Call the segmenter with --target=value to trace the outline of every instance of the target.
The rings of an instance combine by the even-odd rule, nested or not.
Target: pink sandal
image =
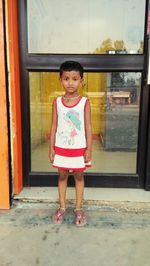
[[[80,227],[86,225],[87,223],[85,212],[81,209],[76,209],[74,210],[75,214],[75,222],[76,226]]]
[[[52,219],[54,224],[58,224],[58,225],[62,223],[63,222],[66,210],[65,208],[61,208],[60,206],[60,208],[56,210],[55,214],[54,214]]]

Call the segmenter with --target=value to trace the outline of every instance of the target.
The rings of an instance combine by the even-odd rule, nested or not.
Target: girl
[[[58,186],[60,207],[53,216],[53,222],[56,224],[61,224],[64,218],[66,210],[66,194],[68,175],[69,171],[73,171],[75,182],[76,195],[75,218],[75,222],[77,226],[84,226],[87,222],[85,213],[82,208],[84,185],[84,179],[83,172],[87,167],[91,166],[92,138],[90,104],[88,99],[79,95],[78,91],[79,87],[83,85],[83,68],[80,63],[73,61],[65,61],[60,67],[60,80],[65,92],[63,96],[57,98],[53,103],[52,123],[50,137],[50,152],[49,154],[51,163],[54,167],[58,168],[59,176]]]

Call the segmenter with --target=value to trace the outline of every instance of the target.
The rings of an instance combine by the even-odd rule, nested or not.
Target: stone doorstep
[[[100,209],[98,208],[109,210],[121,211],[146,212],[150,212],[150,192],[140,189],[131,189],[97,188],[85,188],[84,199],[84,205],[86,209]],[[24,188],[19,195],[14,195],[13,203],[21,207],[21,203],[26,205],[23,206],[28,206],[28,204],[36,203],[36,205],[41,203],[46,204],[53,206],[58,205],[58,195],[57,188],[47,187],[32,187],[28,188]],[[67,188],[67,197],[66,203],[68,207],[74,206],[75,202],[75,192],[74,188]]]

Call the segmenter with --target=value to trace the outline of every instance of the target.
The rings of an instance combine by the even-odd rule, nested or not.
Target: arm
[[[85,154],[85,162],[87,162],[91,161],[92,153],[92,133],[91,118],[91,111],[90,104],[89,100],[88,100],[85,107],[85,133],[86,137],[87,147]]]
[[[57,114],[56,103],[54,100],[53,104],[52,113],[52,121],[50,133],[49,146],[49,157],[51,162],[53,162],[54,157],[55,153],[54,148],[55,142],[55,138],[57,127]]]

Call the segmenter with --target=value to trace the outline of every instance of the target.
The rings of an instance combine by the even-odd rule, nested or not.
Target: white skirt
[[[85,163],[84,158],[83,156],[73,157],[62,156],[57,154],[55,154],[53,163],[53,167],[54,167],[66,170],[80,170],[80,171],[84,170],[88,167],[91,167],[91,162]]]

